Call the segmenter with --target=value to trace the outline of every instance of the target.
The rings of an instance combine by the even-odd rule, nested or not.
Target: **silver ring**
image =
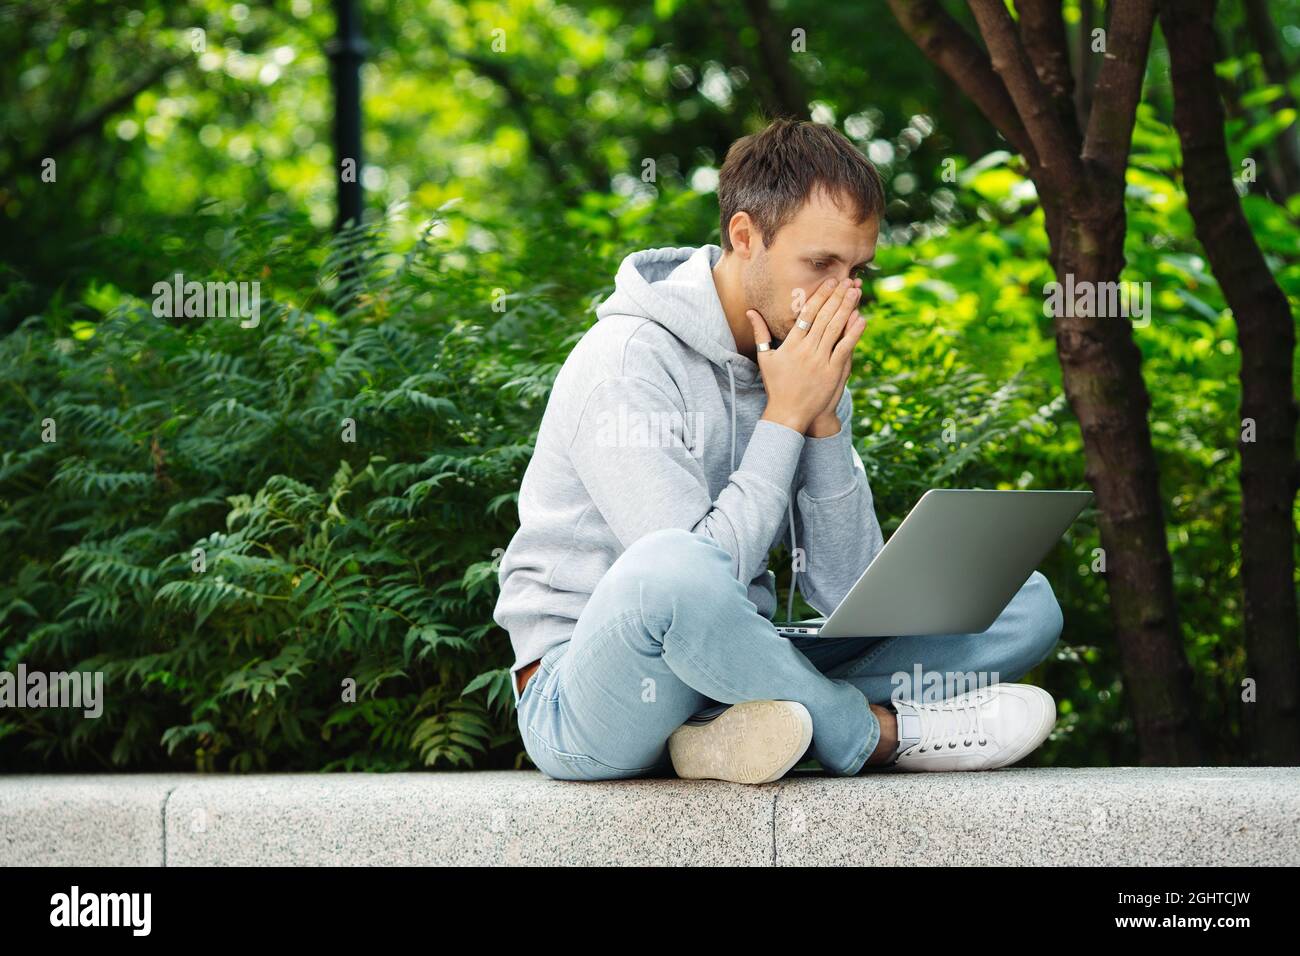
[[[795,324],[802,330],[808,330],[812,324],[802,319],[798,319]]]
[[[756,343],[756,350],[759,352],[763,352],[771,350],[771,342],[764,342],[762,343]]]

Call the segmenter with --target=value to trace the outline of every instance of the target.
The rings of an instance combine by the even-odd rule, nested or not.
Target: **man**
[[[988,769],[1013,763],[1039,746],[1055,724],[1055,701],[1038,687],[1009,683],[1045,658],[1060,636],[1062,615],[1047,581],[1036,571],[991,629],[982,634],[824,640],[783,638],[774,630],[775,576],[767,567],[769,549],[788,539],[798,585],[808,603],[826,615],[840,602],[883,544],[867,479],[851,442],[850,360],[866,323],[858,308],[861,269],[873,258],[885,199],[879,174],[845,137],[825,125],[781,120],[732,144],[720,173],[721,246],[650,249],[624,259],[612,293],[558,375],[519,494],[520,527],[504,556],[495,619],[510,635],[516,658],[511,670],[524,746],[539,770],[556,779],[607,779],[666,773],[757,784],[778,779],[810,752],[831,775],[853,775],[869,764],[908,770]],[[917,671],[974,675],[981,687],[962,693],[894,692]]]

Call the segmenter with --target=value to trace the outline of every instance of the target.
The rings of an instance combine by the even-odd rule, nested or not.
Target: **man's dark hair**
[[[721,243],[724,250],[731,251],[728,223],[737,212],[747,212],[759,230],[765,246],[770,246],[780,228],[792,219],[818,186],[824,189],[838,202],[849,202],[859,223],[883,213],[885,202],[883,181],[874,166],[845,136],[829,126],[809,121],[778,119],[759,132],[739,138],[730,146],[720,172],[718,190],[721,218]]]

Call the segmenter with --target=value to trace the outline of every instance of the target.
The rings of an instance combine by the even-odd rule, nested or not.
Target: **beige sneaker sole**
[[[685,779],[718,779],[736,783],[763,784],[779,779],[801,760],[811,743],[813,731],[812,720],[807,708],[795,701],[758,700],[743,702],[732,706],[707,723],[681,725],[670,737],[668,743],[672,763],[678,776]]]

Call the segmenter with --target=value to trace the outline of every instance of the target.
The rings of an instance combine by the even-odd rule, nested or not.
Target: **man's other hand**
[[[811,328],[802,331],[796,324],[779,351],[760,352],[758,358],[768,396],[768,405],[762,418],[778,422],[815,438],[831,437],[841,429],[836,409],[852,368],[852,352],[865,327],[865,320],[855,307],[860,299],[861,279],[828,281],[819,287],[800,312],[800,319],[811,322]],[[765,321],[757,311],[749,310],[747,314],[754,329],[756,342],[770,342],[771,336]]]

